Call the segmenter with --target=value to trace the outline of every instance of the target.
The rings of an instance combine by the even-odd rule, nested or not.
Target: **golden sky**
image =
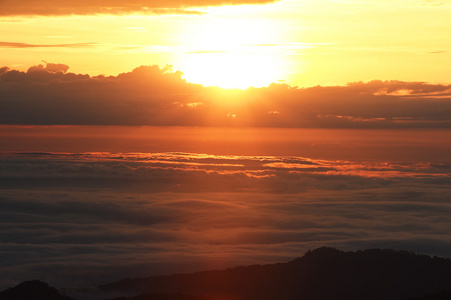
[[[320,1],[316,0],[256,1],[230,1],[237,5],[223,5],[222,1],[210,0],[160,1],[117,1],[113,0],[93,1],[61,1],[0,0],[0,65],[23,71],[42,62],[69,64],[71,72],[92,75],[117,75],[143,65],[172,65],[174,70],[180,70],[187,81],[206,85],[241,88],[266,86],[274,82],[284,82],[294,86],[305,87],[319,85],[343,85],[349,82],[379,80],[419,81],[433,83],[448,83],[451,58],[451,3],[438,0],[393,0],[389,1],[369,0]]]

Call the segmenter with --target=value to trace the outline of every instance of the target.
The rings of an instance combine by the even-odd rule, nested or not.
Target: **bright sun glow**
[[[252,86],[257,87],[266,86],[273,82],[277,82],[277,67],[273,60],[273,57],[254,53],[248,53],[240,51],[231,51],[233,52],[192,54],[182,67],[184,73],[184,77],[188,82],[200,83],[206,86],[216,86],[226,88],[246,88]]]
[[[175,65],[177,69],[183,70],[186,81],[203,84],[205,86],[217,86],[225,88],[246,88],[252,86],[257,87],[266,86],[281,79],[281,64],[282,56],[278,53],[278,45],[267,42],[276,40],[271,37],[276,36],[276,26],[256,20],[233,20],[227,19],[207,23],[203,22],[186,32],[184,37],[187,47],[181,57],[181,61]]]

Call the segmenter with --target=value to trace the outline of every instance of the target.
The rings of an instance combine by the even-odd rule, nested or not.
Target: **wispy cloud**
[[[194,7],[229,5],[252,4],[261,4],[275,2],[271,0],[236,0],[232,1],[214,0],[199,1],[193,0],[178,1],[174,0],[165,1],[157,0],[148,1],[142,0],[127,1],[127,2],[112,0],[103,0],[94,2],[86,0],[74,1],[72,0],[63,2],[55,0],[46,1],[42,0],[31,1],[23,0],[16,0],[12,1],[2,1],[0,4],[0,16],[12,16],[19,15],[23,16],[32,15],[41,15],[45,16],[52,15],[85,15],[106,14],[110,15],[133,14],[139,13],[144,14],[199,14],[199,12],[190,10],[185,8]]]
[[[54,47],[61,48],[76,48],[93,47],[97,45],[97,43],[78,43],[56,44],[31,44],[27,43],[9,42],[1,42],[0,40],[0,48],[50,48]]]
[[[240,192],[243,187],[271,193],[296,193],[306,189],[299,182],[307,183],[310,189],[333,190],[340,184],[342,189],[355,189],[354,183],[359,188],[371,188],[401,184],[416,184],[420,186],[423,182],[428,183],[434,179],[445,182],[450,181],[451,169],[450,164],[436,163],[359,163],[343,161],[314,160],[300,157],[230,156],[208,156],[186,153],[134,154],[87,153],[81,154],[41,153],[19,154],[2,156],[10,159],[2,163],[0,177],[7,181],[0,185],[4,187],[20,184],[26,186],[28,182],[33,186],[37,181],[43,187],[47,181],[53,186],[69,187],[90,186],[93,182],[106,188],[126,189],[130,186],[146,192],[169,191],[222,192]],[[36,161],[31,165],[23,160],[24,156]],[[136,183],[145,181],[146,185],[139,187]]]

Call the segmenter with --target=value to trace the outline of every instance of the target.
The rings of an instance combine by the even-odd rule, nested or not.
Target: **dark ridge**
[[[273,299],[285,300],[314,299],[379,300],[402,300],[427,294],[432,294],[451,289],[451,260],[449,259],[419,255],[405,251],[384,250],[376,249],[351,252],[346,252],[331,248],[324,247],[308,252],[303,256],[287,263],[248,266],[216,271],[206,271],[189,274],[182,274],[132,279],[126,279],[98,287],[106,291],[124,291],[136,293],[175,293],[199,295],[219,299],[268,300]]]
[[[104,300],[214,300],[214,299],[203,296],[199,296],[191,295],[176,293],[170,294],[152,293],[148,293],[132,297],[122,297],[106,299]]]
[[[410,300],[447,300],[451,299],[451,290],[447,290],[449,291],[443,291],[439,293],[433,294],[429,294],[419,297],[415,297],[407,299]]]
[[[23,282],[12,288],[10,288],[0,293],[0,300],[73,300],[72,298],[65,296],[61,296],[55,288],[51,287],[46,283],[38,280],[29,281]]]

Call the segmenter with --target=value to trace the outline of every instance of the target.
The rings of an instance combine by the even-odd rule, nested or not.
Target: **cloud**
[[[26,43],[10,42],[0,42],[0,48],[47,48],[51,47],[62,48],[74,48],[91,47],[96,45],[96,43],[79,43],[59,44],[30,44]]]
[[[138,14],[187,13],[191,12],[185,8],[209,6],[252,4],[263,4],[273,2],[269,0],[232,0],[228,1],[218,0],[192,0],[180,1],[170,0],[166,1],[156,0],[147,1],[141,0],[126,1],[110,0],[95,1],[95,2],[84,0],[71,0],[63,1],[52,0],[48,1],[40,0],[33,1],[29,0],[5,0],[0,3],[0,16],[12,16],[19,15],[23,16],[32,15],[40,15],[44,16],[55,15],[82,15],[105,14]]]
[[[441,6],[448,5],[444,2],[446,1],[438,0],[425,0],[419,5],[428,6]]]
[[[27,72],[27,73],[36,72],[59,73],[57,72],[65,73],[68,71],[69,67],[68,65],[62,64],[48,63],[44,61],[43,62],[47,64],[46,65],[45,67],[42,65],[34,66],[29,68]]]
[[[1,75],[9,71],[11,69],[7,67],[3,67],[1,68],[0,69],[0,75]]]
[[[100,156],[87,153],[82,156],[73,154],[37,154],[32,154],[31,159],[24,159],[22,155],[12,157],[2,163],[0,169],[1,187],[34,188],[38,187],[69,188],[93,187],[119,190],[132,190],[146,192],[167,192],[171,191],[186,192],[238,192],[249,190],[271,193],[280,193],[291,194],[305,191],[307,187],[311,189],[317,188],[323,190],[349,190],[411,185],[443,185],[448,183],[451,170],[447,164],[432,164],[424,163],[410,164],[394,163],[390,164],[337,162],[321,160],[306,160],[302,158],[265,157],[259,156],[253,157],[227,158],[215,157],[205,158],[194,155],[171,154],[167,156],[163,154],[147,155],[141,159],[125,154],[104,154]]]
[[[55,71],[55,64],[32,66],[27,73],[1,68],[0,81],[1,107],[0,124],[30,124],[117,125],[201,126],[264,127],[351,128],[451,128],[451,85],[437,85],[419,82],[377,81],[351,83],[345,86],[301,88],[293,87],[283,84],[273,84],[265,88],[252,88],[245,90],[227,90],[187,83],[180,71],[173,72],[169,67],[143,66],[117,76],[93,76]]]
[[[78,285],[89,286],[123,278],[231,267],[246,264],[282,262],[291,260],[308,250],[327,245],[349,250],[372,248],[394,248],[450,256],[451,239],[447,230],[451,224],[449,164],[386,164],[372,163],[358,164],[291,157],[206,156],[197,154],[128,154],[88,153],[80,154],[62,153],[4,154],[0,160],[0,240],[0,266],[8,275],[1,284],[33,278],[40,278],[58,286]],[[263,178],[247,177],[246,172],[267,172],[273,176]],[[447,177],[448,182],[442,185],[431,179]],[[349,170],[365,170],[366,174],[349,175]],[[396,176],[387,178],[381,172],[398,172]],[[302,170],[301,164],[318,170]]]

